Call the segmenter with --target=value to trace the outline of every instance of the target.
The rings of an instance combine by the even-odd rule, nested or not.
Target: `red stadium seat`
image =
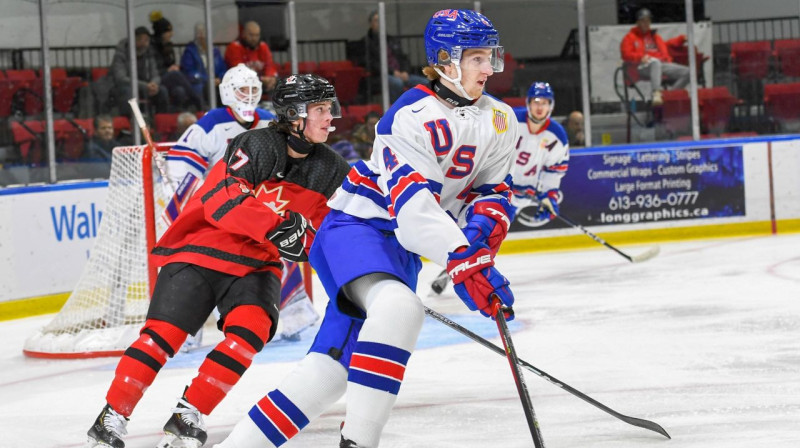
[[[298,73],[305,74],[316,73],[318,65],[316,61],[300,61],[298,64]]]
[[[13,99],[18,92],[27,86],[27,81],[21,81],[4,79],[0,79],[0,118],[11,116]]]
[[[337,71],[327,75],[321,75],[330,81],[334,85],[338,99],[341,104],[351,104],[357,99],[361,79],[366,76],[365,70],[361,67],[351,67],[349,68],[342,68]]]
[[[701,117],[701,125],[707,132],[718,133],[724,132],[729,122],[733,107],[739,100],[732,95],[727,87],[702,88],[698,89],[698,99]]]
[[[774,54],[778,64],[778,71],[785,76],[792,77],[800,77],[800,39],[781,39],[774,42],[775,49]]]
[[[41,80],[37,77],[36,72],[32,69],[24,69],[16,70],[10,69],[5,71],[7,79],[18,85],[13,89],[15,94],[22,91],[24,98],[24,109],[23,111],[25,115],[34,115],[43,111],[43,97]]]
[[[663,100],[662,111],[662,121],[666,129],[673,134],[685,134],[690,132],[691,118],[691,104],[688,91],[684,89],[677,89],[673,90],[664,90],[662,96]]]
[[[91,70],[91,75],[92,81],[95,81],[107,75],[108,74],[109,68],[105,67],[93,67]]]
[[[354,65],[351,61],[347,60],[338,60],[336,61],[322,61],[318,63],[317,69],[320,74],[327,73],[335,72],[339,70],[348,69],[354,67]]]
[[[76,119],[72,120],[75,124],[84,130],[90,139],[94,134],[94,120],[90,118],[85,119]]]
[[[769,66],[770,56],[772,51],[770,41],[755,41],[751,42],[735,42],[731,44],[731,57],[735,70],[736,75],[742,80],[760,80],[766,77],[769,71]]]
[[[157,141],[171,141],[173,135],[177,129],[177,121],[178,113],[160,113],[155,115],[154,119],[155,135],[152,137]]]
[[[513,57],[507,51],[504,55],[504,70],[498,73],[494,73],[488,80],[486,84],[487,92],[496,97],[501,97],[506,96],[512,92],[514,75],[519,65]]]
[[[59,67],[51,68],[51,74],[53,101],[53,108],[55,112],[64,113],[70,112],[75,101],[78,89],[86,84],[80,77],[69,77],[65,68]],[[38,75],[42,76],[42,71],[40,70]]]
[[[122,130],[131,131],[132,129],[130,121],[128,117],[122,116],[113,117],[113,124],[115,135],[118,135]]]
[[[346,115],[354,117],[360,122],[363,122],[365,117],[370,111],[374,111],[380,115],[383,113],[382,108],[380,104],[367,104],[365,105],[350,105],[346,107],[345,114]]]
[[[61,160],[76,161],[81,157],[88,139],[88,132],[86,132],[76,123],[72,123],[65,119],[54,120],[53,126],[55,138],[57,159]]]
[[[781,84],[768,84],[764,86],[764,98],[765,108],[768,115],[778,122],[792,121],[800,119],[800,107],[797,106],[800,104],[800,82],[795,83]]]
[[[6,75],[7,79],[14,80],[23,80],[27,81],[36,80],[37,76],[35,71],[31,69],[20,69],[18,70],[10,69],[6,71]]]
[[[42,121],[31,121],[23,122],[11,121],[10,125],[13,141],[18,150],[22,161],[29,164],[41,164],[45,159],[45,123]]]

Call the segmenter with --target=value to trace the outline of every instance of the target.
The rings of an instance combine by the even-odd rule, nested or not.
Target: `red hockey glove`
[[[501,244],[508,232],[510,225],[510,205],[505,201],[491,199],[477,202],[469,211],[467,215],[468,224],[464,227],[463,231],[470,244],[481,242],[487,244],[493,256],[497,254]]]
[[[267,234],[267,238],[275,245],[281,257],[288,261],[299,262],[303,262],[308,261],[308,252],[313,242],[315,235],[315,230],[303,215],[292,211],[288,211],[285,216],[285,220],[280,223],[272,231]]]
[[[479,310],[484,316],[491,317],[494,313],[491,302],[493,296],[499,298],[504,305],[509,307],[513,305],[514,298],[509,286],[508,280],[494,268],[493,258],[488,247],[482,243],[476,243],[469,246],[450,253],[447,264],[447,270],[453,282],[454,288],[457,294],[470,310]],[[513,319],[513,313],[507,313],[507,319]]]

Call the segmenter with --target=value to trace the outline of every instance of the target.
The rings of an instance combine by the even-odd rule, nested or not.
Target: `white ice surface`
[[[517,300],[511,334],[521,358],[624,415],[656,421],[671,434],[672,440],[622,422],[527,371],[526,379],[547,447],[782,448],[800,447],[800,235],[697,241],[662,245],[660,256],[637,265],[600,246],[593,250],[499,257],[498,267],[511,281]],[[412,356],[395,410],[384,432],[381,447],[527,447],[533,445],[506,359],[427,318],[418,350]],[[53,316],[44,316],[0,323],[0,447],[81,447],[87,430],[105,402],[104,397],[117,359],[47,360],[24,358],[21,350],[24,339]],[[268,345],[238,385],[207,420],[210,446],[223,439],[256,400],[273,388],[303,355],[314,334],[310,331],[297,343],[278,342]],[[181,354],[167,364],[136,409],[128,425],[127,448],[154,447],[168,413],[211,345],[197,353]],[[429,283],[439,270],[435,265],[425,264],[418,289],[426,304],[500,345],[494,324],[468,312],[450,288],[439,297],[428,297]],[[338,447],[338,427],[345,413],[342,399],[285,447]],[[214,329],[206,332],[206,345],[220,340]],[[621,247],[632,255],[646,250],[648,246]],[[317,282],[317,307],[322,311],[324,298]]]

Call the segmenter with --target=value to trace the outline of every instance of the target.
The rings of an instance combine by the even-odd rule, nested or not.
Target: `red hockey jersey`
[[[215,165],[200,188],[192,197],[178,217],[159,240],[151,255],[153,261],[158,267],[173,262],[184,262],[242,277],[253,271],[272,271],[280,278],[281,263],[277,249],[265,236],[285,219],[281,216],[287,210],[301,213],[317,228],[328,211],[327,200],[341,184],[349,169],[349,164],[326,144],[317,144],[308,156],[302,159],[294,159],[287,155],[287,135],[271,127],[245,132],[231,141],[222,160]]]

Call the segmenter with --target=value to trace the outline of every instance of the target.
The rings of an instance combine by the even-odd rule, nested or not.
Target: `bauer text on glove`
[[[454,288],[457,294],[470,310],[477,310],[486,316],[492,316],[493,312],[491,301],[493,295],[498,297],[504,305],[509,307],[513,305],[514,298],[509,286],[509,282],[494,266],[494,260],[488,247],[482,243],[475,243],[470,246],[461,248],[449,254],[447,266],[447,270],[453,282]]]
[[[276,247],[281,257],[288,261],[299,262],[303,262],[308,260],[308,253],[315,235],[315,230],[313,227],[303,215],[292,211],[288,211],[285,216],[285,220],[276,226],[275,229],[268,233],[267,237]]]

